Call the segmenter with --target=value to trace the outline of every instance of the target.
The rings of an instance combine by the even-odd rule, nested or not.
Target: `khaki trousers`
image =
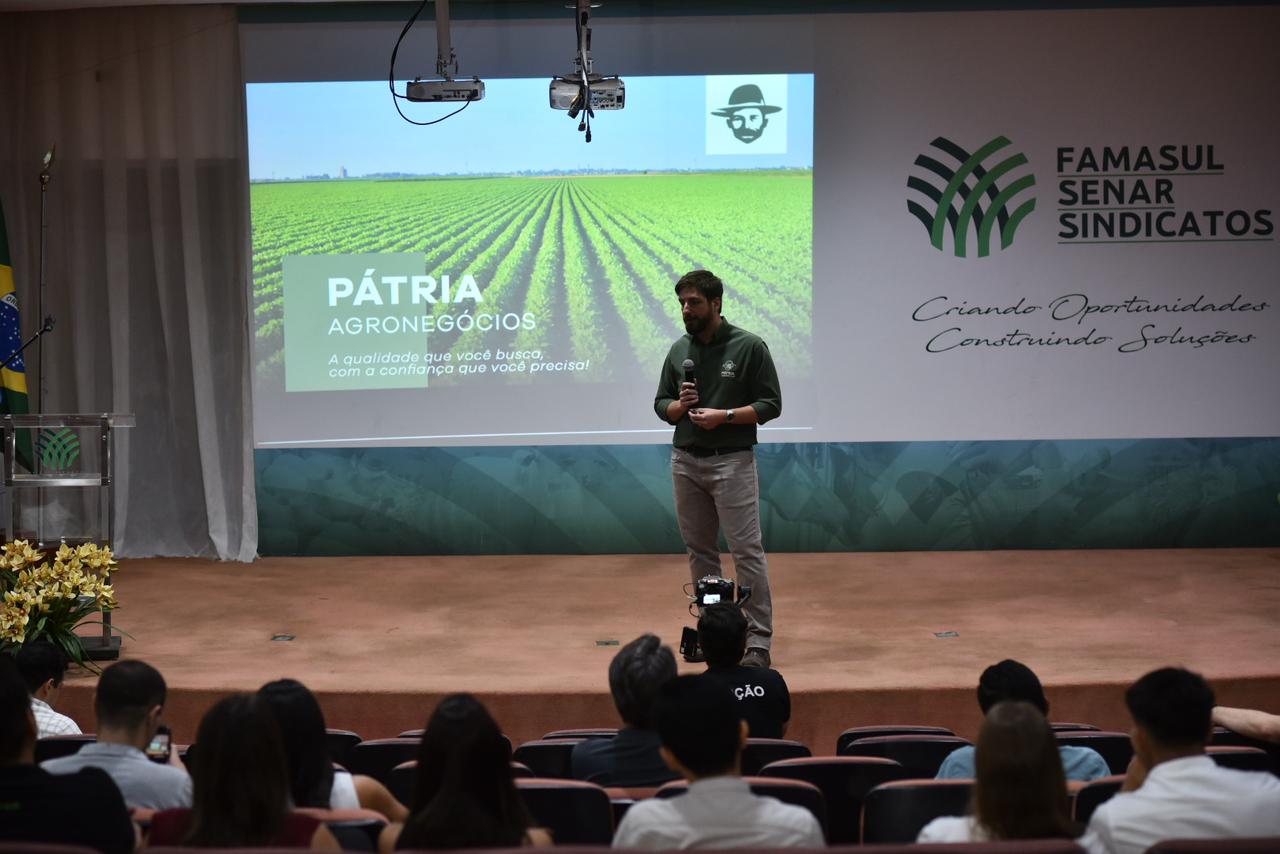
[[[686,545],[693,581],[708,575],[722,575],[718,537],[722,528],[733,558],[737,584],[751,587],[751,595],[743,610],[748,622],[748,646],[770,650],[772,633],[772,605],[760,522],[758,477],[754,452],[749,451],[701,457],[674,447],[671,458],[676,515],[681,535]]]

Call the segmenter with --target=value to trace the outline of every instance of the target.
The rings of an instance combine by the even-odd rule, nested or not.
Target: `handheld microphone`
[[[695,371],[695,364],[693,360],[687,357],[682,364],[684,375],[684,382],[696,384]]]

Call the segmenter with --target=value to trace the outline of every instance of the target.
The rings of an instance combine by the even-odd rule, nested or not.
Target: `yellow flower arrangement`
[[[0,593],[4,594],[0,608],[0,648],[9,649],[37,639],[46,639],[61,647],[72,661],[84,663],[86,655],[75,628],[94,622],[90,618],[115,608],[117,604],[110,577],[118,564],[109,548],[90,543],[74,547],[62,543],[50,561],[27,541],[18,540],[4,545],[0,553]]]

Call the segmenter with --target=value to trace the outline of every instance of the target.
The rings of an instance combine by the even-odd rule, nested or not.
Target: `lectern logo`
[[[912,174],[907,181],[908,188],[926,197],[932,204],[926,205],[915,199],[908,198],[907,208],[924,226],[934,247],[945,252],[946,232],[950,229],[955,257],[966,257],[970,229],[974,232],[978,257],[990,255],[993,232],[998,232],[1001,250],[1009,247],[1022,220],[1035,209],[1035,197],[1026,198],[1010,213],[1010,208],[1018,196],[1036,184],[1034,175],[1029,172],[1016,177],[1014,173],[1029,164],[1024,154],[1005,151],[1012,143],[1005,136],[998,136],[972,153],[945,137],[937,137],[931,144],[933,150],[916,158],[914,165],[924,174]]]
[[[40,458],[42,470],[49,472],[66,472],[72,468],[80,456],[80,445],[78,436],[68,428],[57,430],[46,428],[37,437],[36,448]]]

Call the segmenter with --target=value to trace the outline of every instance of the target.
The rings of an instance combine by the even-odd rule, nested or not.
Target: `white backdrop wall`
[[[797,392],[782,424],[801,433],[763,434],[765,441],[885,441],[1270,436],[1280,424],[1280,396],[1268,392],[1280,353],[1276,279],[1280,257],[1274,224],[1280,200],[1280,172],[1272,143],[1280,124],[1274,104],[1280,73],[1270,46],[1280,32],[1277,7],[1240,7],[610,19],[605,9],[594,18],[597,67],[624,75],[811,71],[815,76],[814,193],[814,370],[802,376],[779,364],[784,387]],[[243,30],[246,81],[383,78],[399,23],[247,24]],[[549,75],[565,71],[572,27],[567,20],[455,22],[454,41],[465,72],[490,77]],[[921,155],[961,166],[933,144],[940,138],[970,154],[993,140],[1005,141],[967,182],[1014,156],[1018,163],[995,179],[959,242],[947,225],[937,245],[907,203],[937,204],[907,184],[912,176],[948,183],[915,164]],[[1025,206],[1025,219],[991,230],[989,254],[977,258],[977,218],[1017,180],[1033,182],[1007,200],[1006,216]],[[434,52],[428,23],[400,51],[401,76],[429,71]],[[605,406],[643,410],[647,387],[592,394]],[[1079,230],[1100,217],[1118,229],[1117,240],[1095,242]],[[551,439],[547,442],[667,441],[658,434]],[[422,131],[423,146],[450,145],[448,122]],[[506,398],[494,395],[474,402],[502,420]],[[566,122],[565,145],[581,145]],[[470,436],[441,444],[485,444]],[[965,215],[958,195],[950,216]]]

